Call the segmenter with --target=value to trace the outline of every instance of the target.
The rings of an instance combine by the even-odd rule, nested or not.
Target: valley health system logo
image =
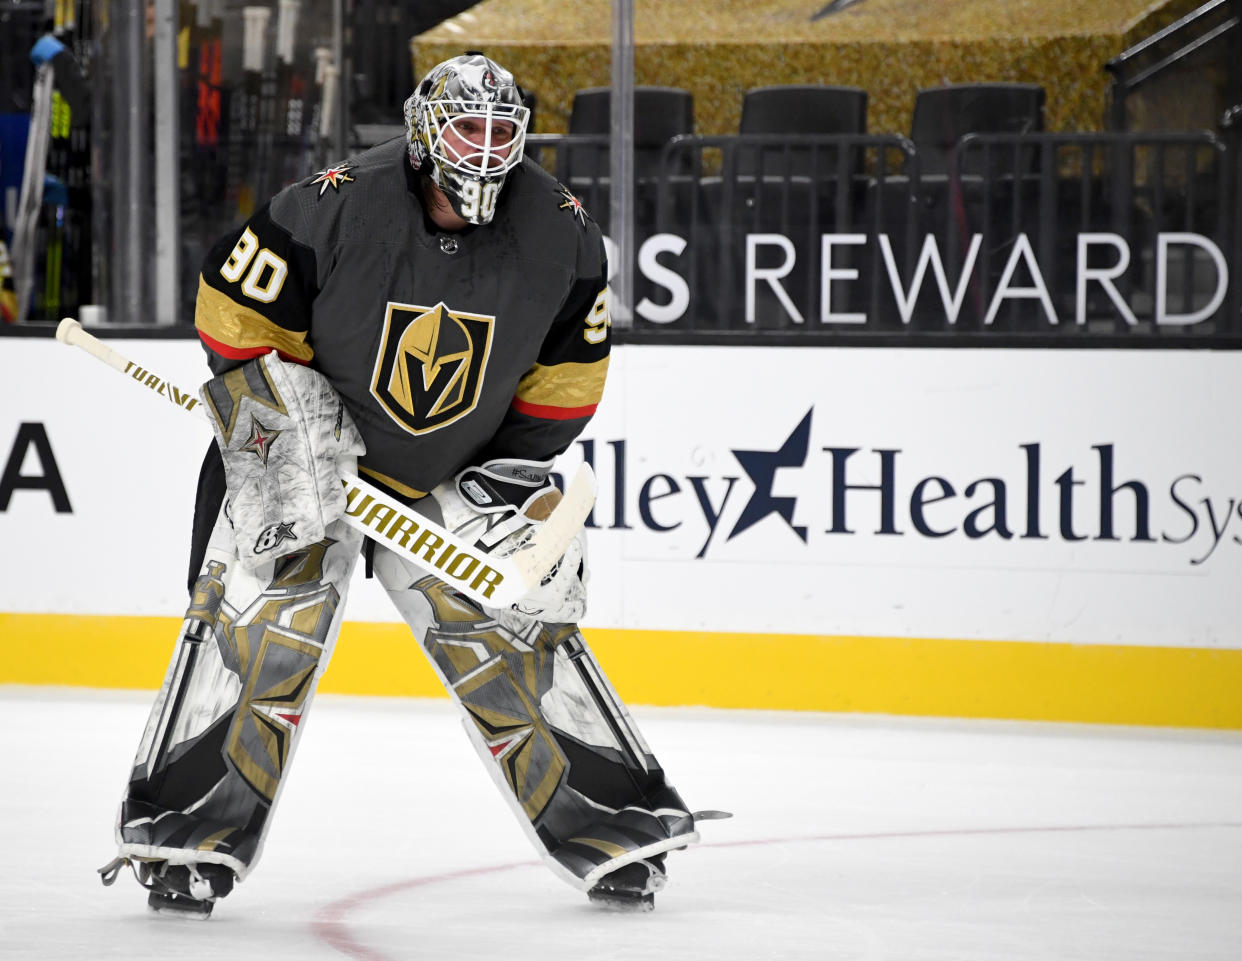
[[[1131,465],[1138,459],[1108,441],[1075,447],[1068,459],[1063,437],[1046,446],[1060,453],[1051,456],[1039,440],[997,447],[989,441],[985,450],[994,468],[963,477],[961,465],[934,443],[916,451],[889,446],[853,447],[812,444],[813,407],[782,440],[769,449],[730,447],[727,451],[741,471],[695,474],[653,468],[645,477],[633,476],[628,440],[579,439],[585,460],[596,470],[602,494],[611,487],[612,518],[603,518],[606,507],[594,510],[586,526],[614,530],[640,530],[682,538],[695,558],[716,557],[730,541],[744,546],[746,534],[765,522],[770,538],[781,528],[812,551],[829,539],[844,536],[912,538],[963,543],[1080,542],[1119,542],[1181,547],[1182,563],[1199,566],[1221,550],[1242,547],[1242,493],[1186,465],[1161,462],[1161,476],[1137,475]],[[647,466],[659,461],[648,454],[640,459]],[[1142,462],[1151,463],[1151,451],[1143,451]]]
[[[772,495],[776,470],[785,467],[801,467],[805,463],[809,445],[812,411],[808,411],[802,420],[778,450],[773,452],[734,449],[732,452],[753,484],[754,491],[728,536],[730,540],[773,513],[780,516],[803,542],[807,542],[807,528],[793,524],[796,498]]]

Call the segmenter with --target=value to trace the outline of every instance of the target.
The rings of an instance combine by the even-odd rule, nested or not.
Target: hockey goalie
[[[367,540],[348,523],[340,473],[356,471],[404,505],[499,559],[519,550],[554,510],[561,492],[548,480],[552,462],[584,428],[602,397],[609,351],[605,256],[599,228],[568,191],[522,154],[529,114],[511,74],[482,55],[467,54],[434,67],[405,104],[406,134],[288,186],[213,248],[204,262],[194,318],[213,375],[200,392],[216,433],[200,474],[191,547],[190,601],[171,663],[138,747],[117,823],[118,857],[99,871],[108,884],[129,867],[155,909],[204,917],[255,867],[320,676],[329,662],[357,564],[381,582],[462,713],[469,736],[534,844],[556,874],[604,905],[646,909],[666,881],[666,854],[697,841],[695,817],[672,786],[576,626],[586,609],[587,557],[582,531],[540,584],[514,605],[493,609],[472,601],[426,565]]]

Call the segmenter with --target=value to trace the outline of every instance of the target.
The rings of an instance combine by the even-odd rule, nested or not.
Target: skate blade
[[[593,890],[588,892],[588,898],[591,903],[605,910],[621,913],[646,913],[654,910],[654,893],[643,894],[619,892],[601,892]]]
[[[153,892],[148,895],[148,907],[151,912],[166,917],[174,917],[190,920],[205,921],[210,917],[214,906],[212,902],[195,900],[191,898]]]

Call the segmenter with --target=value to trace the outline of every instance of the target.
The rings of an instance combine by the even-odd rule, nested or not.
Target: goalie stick
[[[506,557],[495,557],[466,541],[436,522],[414,511],[355,475],[344,471],[341,478],[346,491],[347,507],[342,519],[353,528],[444,581],[476,603],[489,608],[510,607],[540,585],[543,578],[560,559],[585,522],[594,502],[595,486],[591,466],[583,462],[553,513],[521,548]],[[193,392],[183,391],[144,368],[87,332],[75,318],[65,317],[58,326],[55,338],[66,345],[76,346],[189,412],[200,404]]]

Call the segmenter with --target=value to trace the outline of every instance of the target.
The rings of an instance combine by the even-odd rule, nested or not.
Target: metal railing
[[[1156,81],[1169,75],[1189,61],[1210,58],[1218,64],[1226,75],[1226,97],[1229,104],[1242,103],[1242,68],[1236,55],[1242,39],[1242,0],[1210,0],[1168,26],[1141,41],[1106,63],[1105,68],[1111,75],[1112,83],[1109,91],[1108,124],[1113,131],[1122,131],[1132,128],[1129,106],[1132,97]]]
[[[1242,347],[1242,162],[1237,147],[1208,132],[968,135],[956,145],[949,174],[924,174],[914,145],[902,136],[681,136],[664,145],[656,175],[634,180],[635,313],[630,340],[964,344],[975,343]],[[542,163],[561,175],[608,231],[606,178],[574,170],[564,153],[602,138],[542,136],[537,141]]]
[[[1011,299],[990,318],[993,329],[1027,333],[1055,320],[1066,336],[1139,336],[1160,340],[1228,340],[1242,335],[1236,257],[1231,256],[1236,226],[1225,210],[1237,187],[1236,157],[1215,134],[1048,134],[1031,137],[967,135],[957,149],[965,230],[982,236],[975,276],[992,279],[1012,262],[1014,246],[1023,236],[1047,286],[1047,298]],[[974,180],[962,171],[983,171]],[[949,222],[951,238],[959,219]],[[997,281],[983,285],[994,293]],[[950,251],[961,248],[950,239]]]

